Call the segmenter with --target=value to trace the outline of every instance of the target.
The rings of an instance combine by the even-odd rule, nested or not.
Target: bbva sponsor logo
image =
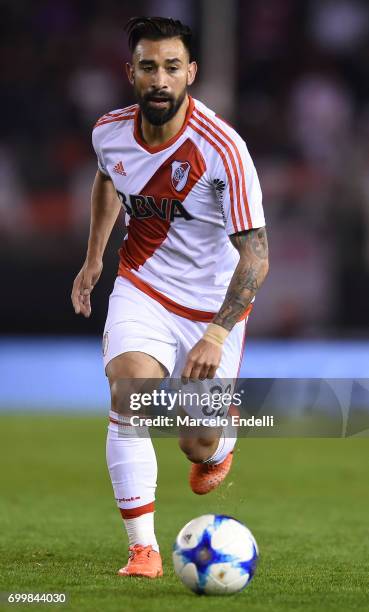
[[[192,215],[186,210],[181,201],[174,198],[163,197],[158,200],[153,196],[147,195],[135,195],[131,194],[127,197],[124,193],[117,191],[118,195],[125,209],[129,216],[139,219],[149,218],[150,217],[157,217],[163,220],[170,222],[179,217],[189,220],[193,219]]]

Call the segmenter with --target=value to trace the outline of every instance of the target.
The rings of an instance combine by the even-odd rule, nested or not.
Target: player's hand
[[[201,339],[190,351],[187,357],[187,360],[181,376],[182,382],[186,383],[189,379],[194,380],[203,380],[207,378],[211,379],[214,378],[216,371],[220,363],[222,355],[222,348],[203,339]]]
[[[103,265],[102,260],[97,261],[91,262],[86,261],[74,280],[71,297],[73,306],[76,314],[82,314],[87,318],[91,315],[91,308],[90,295],[100,276],[102,271]]]

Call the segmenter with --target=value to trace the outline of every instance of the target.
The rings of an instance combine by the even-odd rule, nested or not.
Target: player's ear
[[[194,81],[196,76],[197,70],[197,63],[193,61],[191,62],[190,62],[188,66],[187,83],[188,86],[192,84]]]
[[[131,64],[127,62],[125,65],[126,71],[127,76],[129,81],[131,84],[132,85],[134,85],[134,66]]]

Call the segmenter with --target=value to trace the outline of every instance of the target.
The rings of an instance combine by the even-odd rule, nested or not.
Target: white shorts
[[[190,349],[201,339],[207,327],[208,323],[193,321],[177,315],[169,311],[157,301],[144,293],[123,277],[118,276],[115,282],[113,291],[110,295],[108,313],[104,330],[103,345],[104,368],[114,358],[121,354],[131,351],[143,352],[152,356],[166,368],[168,375],[174,378],[180,378]],[[224,343],[221,362],[216,374],[219,378],[233,379],[237,378],[243,351],[246,323],[247,319],[237,323],[232,330]]]

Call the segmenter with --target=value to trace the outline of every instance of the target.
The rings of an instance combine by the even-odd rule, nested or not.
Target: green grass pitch
[[[165,565],[165,576],[162,580],[123,579],[116,576],[116,570],[126,562],[126,541],[119,514],[115,506],[105,463],[106,418],[98,416],[0,416],[1,482],[0,509],[0,591],[27,592],[67,592],[70,602],[62,606],[1,604],[1,609],[60,609],[84,612],[137,610],[141,612],[191,611],[196,612],[219,610],[257,612],[318,611],[331,612],[369,609],[369,535],[368,438],[338,439],[242,439],[238,445],[232,472],[223,486],[208,496],[197,497],[192,494],[187,483],[188,463],[173,438],[156,440],[159,466],[156,525]],[[207,512],[231,514],[247,524],[257,539],[261,554],[258,570],[253,581],[242,593],[228,598],[197,596],[186,590],[174,574],[171,561],[171,547],[177,532],[190,519]]]

